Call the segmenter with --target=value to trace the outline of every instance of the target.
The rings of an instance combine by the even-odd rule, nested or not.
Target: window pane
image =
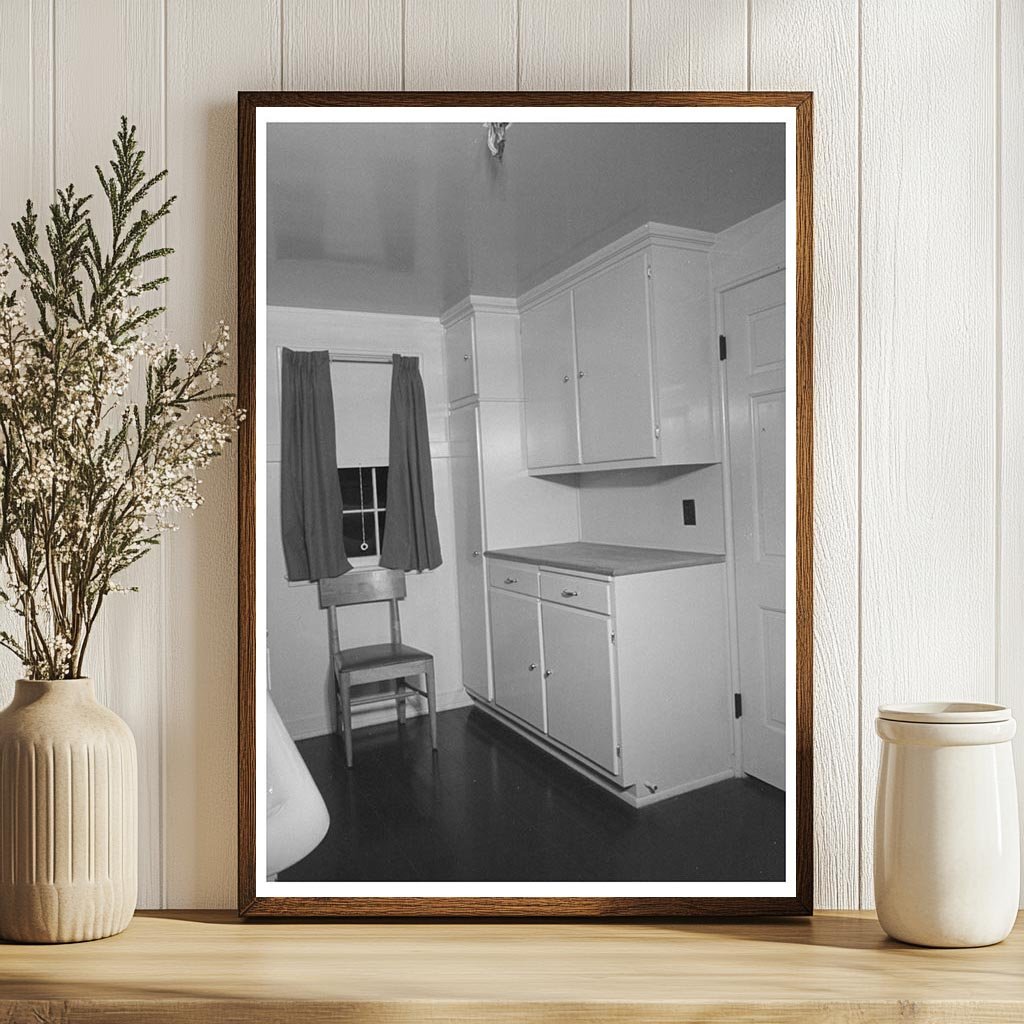
[[[338,468],[343,508],[348,509],[359,509],[359,468]]]
[[[373,467],[351,467],[349,468],[339,468],[338,472],[342,495],[342,504],[344,509],[352,511],[373,508]]]
[[[377,513],[377,516],[380,542],[381,548],[383,545],[383,539],[385,535],[385,524],[386,514],[383,510]]]
[[[388,467],[376,467],[377,489],[377,507],[382,509],[387,507]]]
[[[378,551],[374,525],[374,513],[366,513],[350,512],[343,514],[343,533],[345,545],[345,552],[348,557],[355,557],[376,555]],[[362,547],[365,541],[366,547]]]

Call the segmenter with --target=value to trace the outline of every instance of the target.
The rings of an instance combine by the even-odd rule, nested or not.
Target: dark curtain
[[[344,550],[341,495],[336,456],[334,407],[328,351],[298,352],[283,348],[282,353],[282,408],[281,503],[283,543],[288,576],[292,580],[314,580],[339,576],[351,568]]]
[[[442,563],[435,512],[433,484],[424,391],[417,358],[394,354],[390,406],[389,462],[387,516],[380,562],[382,566],[407,571],[433,569]]]

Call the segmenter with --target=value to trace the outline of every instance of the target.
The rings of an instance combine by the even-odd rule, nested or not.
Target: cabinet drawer
[[[488,576],[490,584],[495,587],[534,597],[538,597],[538,571],[531,566],[522,563],[494,562],[489,561]]]
[[[610,614],[610,585],[603,581],[571,576],[542,570],[540,574],[540,595],[542,599],[577,607],[604,614]]]

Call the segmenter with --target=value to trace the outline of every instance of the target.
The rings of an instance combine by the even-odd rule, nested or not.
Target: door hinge
[[[610,642],[615,645],[616,639],[616,634],[613,630],[610,635]]]
[[[660,424],[655,426],[654,435],[656,440],[660,438],[661,429]]]
[[[616,748],[616,756],[621,757],[622,750],[621,745],[617,745]]]
[[[719,356],[721,362],[727,359],[727,341],[726,336],[723,334],[719,336]]]
[[[734,716],[737,720],[742,717],[742,697],[741,693],[734,693]]]
[[[646,276],[649,280],[653,277],[653,269],[649,261],[646,264]]]

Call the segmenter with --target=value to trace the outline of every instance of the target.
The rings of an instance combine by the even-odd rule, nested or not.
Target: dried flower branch
[[[166,172],[146,177],[135,131],[123,117],[109,176],[95,168],[110,211],[112,234],[108,248],[100,243],[89,214],[90,196],[78,197],[72,186],[58,192],[45,229],[45,254],[39,238],[37,216],[30,201],[22,218],[13,225],[20,255],[0,246],[0,559],[4,572],[0,596],[22,620],[19,637],[0,630],[0,644],[18,655],[31,679],[80,677],[90,636],[106,594],[124,589],[114,579],[156,544],[162,531],[175,528],[173,514],[196,509],[201,502],[197,472],[223,451],[242,417],[232,396],[219,389],[218,371],[227,362],[228,328],[222,323],[214,340],[186,356],[167,342],[148,339],[146,326],[165,309],[141,306],[139,297],[160,287],[167,278],[144,279],[145,265],[172,252],[166,248],[145,249],[146,234],[170,211],[174,196],[151,211],[139,206]],[[132,381],[141,376],[144,367],[145,400],[132,401]],[[34,302],[34,316],[26,310],[26,290]]]

